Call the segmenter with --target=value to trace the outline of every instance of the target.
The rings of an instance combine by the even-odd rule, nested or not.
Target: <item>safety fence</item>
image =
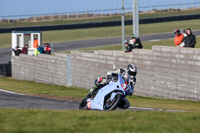
[[[58,30],[75,29],[93,28],[104,27],[116,26],[120,26],[121,25],[121,21],[119,20],[115,20],[117,21],[113,21],[95,22],[81,23],[73,24],[57,25],[39,26],[20,27],[2,28],[0,28],[0,34],[3,33],[10,33],[13,31],[45,31]],[[190,15],[171,16],[165,17],[145,18],[141,19],[139,21],[140,24],[156,23],[163,22],[178,21],[185,20],[200,19],[200,14],[192,14]],[[132,25],[132,20],[125,20],[125,25]]]
[[[86,11],[68,12],[54,13],[42,14],[38,14],[20,15],[4,16],[0,16],[0,22],[6,23],[15,22],[32,22],[45,21],[62,20],[81,19],[95,18],[104,17],[117,16],[121,15],[121,9],[119,8],[117,9],[112,9],[100,10]],[[200,2],[196,2],[194,3],[188,3],[180,4],[166,5],[148,6],[139,7],[139,11],[141,14],[144,13],[163,12],[170,11],[178,11],[188,9],[192,9],[199,8],[200,6]],[[132,8],[125,8],[125,15],[131,15],[132,13]]]

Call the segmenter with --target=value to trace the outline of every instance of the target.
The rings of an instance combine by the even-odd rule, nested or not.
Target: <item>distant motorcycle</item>
[[[130,83],[128,84],[126,84],[121,76],[121,74],[118,74],[115,79],[110,81],[107,85],[103,87],[96,92],[95,91],[93,96],[89,93],[82,101],[79,106],[79,109],[99,110],[103,110],[108,111],[114,110],[118,107],[122,109],[126,109],[129,108],[130,104],[128,100],[126,98],[127,95],[132,95],[133,91],[134,91],[134,87],[133,86],[131,91]],[[129,76],[130,78],[130,75]]]

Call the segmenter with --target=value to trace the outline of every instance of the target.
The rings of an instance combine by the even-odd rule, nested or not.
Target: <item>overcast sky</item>
[[[120,8],[121,6],[121,0],[0,0],[0,16],[13,15],[37,14],[54,13],[65,12],[84,11],[96,10]],[[200,2],[200,0],[139,0],[139,6],[148,6],[161,5],[185,3]],[[125,2],[125,8],[133,7],[132,6],[132,1],[134,0],[124,0]]]

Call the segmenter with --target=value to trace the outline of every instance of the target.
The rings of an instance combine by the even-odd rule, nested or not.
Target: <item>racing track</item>
[[[74,101],[73,101],[55,100],[51,99],[36,97],[22,94],[13,92],[0,89],[0,108],[18,108],[16,109],[24,108],[30,108],[28,109],[35,108],[40,109],[57,110],[77,110],[80,102]],[[155,109],[151,108],[135,107],[130,107],[129,110],[135,110],[152,111],[161,111],[178,112],[183,112],[178,110],[173,110]]]

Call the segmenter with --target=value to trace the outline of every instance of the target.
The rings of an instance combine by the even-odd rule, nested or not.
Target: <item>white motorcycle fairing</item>
[[[116,95],[116,94],[120,94],[124,96],[126,96],[126,91],[123,87],[124,81],[121,76],[122,75],[118,74],[118,80],[117,82],[111,81],[110,80],[109,84],[104,87],[100,89],[99,90],[97,94],[94,98],[93,100],[89,98],[87,101],[87,109],[100,110],[104,110],[104,102],[105,96],[112,92],[113,92],[111,96],[111,102],[113,99]],[[129,88],[126,89],[130,89],[130,85]]]

